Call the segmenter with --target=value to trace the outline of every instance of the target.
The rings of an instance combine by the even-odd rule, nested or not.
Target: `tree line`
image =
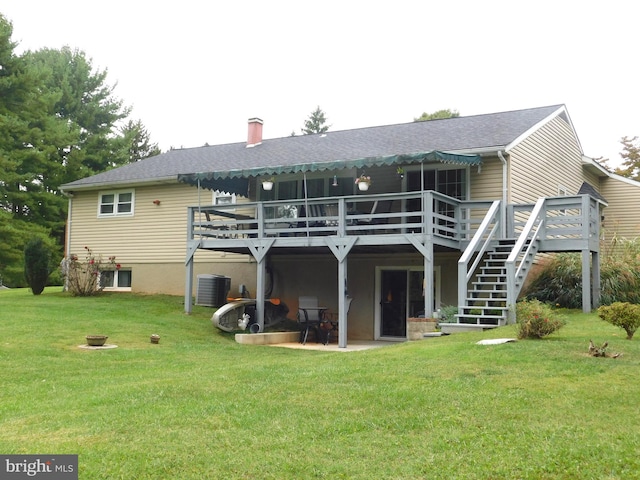
[[[130,108],[114,95],[114,86],[107,84],[107,71],[95,69],[84,52],[66,47],[16,53],[17,44],[12,39],[14,25],[0,12],[0,280],[3,284],[16,287],[25,285],[23,266],[24,248],[28,239],[36,237],[42,238],[54,259],[61,260],[62,254],[68,201],[59,190],[60,185],[160,153],[157,144],[151,142],[149,134],[141,121],[129,118]]]

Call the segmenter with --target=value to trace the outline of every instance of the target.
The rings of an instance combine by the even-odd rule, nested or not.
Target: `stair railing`
[[[509,307],[508,318],[508,323],[515,323],[515,305],[516,301],[524,282],[522,281],[518,283],[517,279],[524,273],[524,269],[527,264],[527,260],[531,260],[535,253],[536,243],[544,231],[546,213],[545,198],[540,198],[536,203],[527,221],[510,254],[505,263],[507,278],[507,306]]]
[[[491,243],[500,232],[500,213],[501,201],[494,201],[485,216],[470,242],[458,262],[458,305],[460,310],[465,305],[467,296],[468,284],[472,277],[485,253],[489,248]]]

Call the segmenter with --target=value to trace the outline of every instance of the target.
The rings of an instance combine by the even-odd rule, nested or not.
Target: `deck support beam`
[[[600,261],[599,252],[595,251],[591,252],[592,266],[592,271],[591,269],[592,277],[592,308],[597,308],[600,306],[601,292],[600,265]]]
[[[357,241],[357,237],[327,237],[326,243],[338,261],[338,277],[337,281],[338,289],[338,344],[339,348],[347,348],[347,296],[348,292],[347,285],[347,260],[348,254]]]
[[[194,270],[193,259],[193,255],[188,257],[186,264],[185,294],[184,304],[185,314],[191,314],[192,310],[193,283],[193,276]]]
[[[256,322],[259,326],[259,331],[263,333],[265,322],[265,290],[266,262],[267,254],[275,241],[275,237],[262,240],[255,240],[247,239],[245,242],[251,252],[257,263],[256,296]]]
[[[583,313],[590,313],[592,309],[598,307],[600,302],[600,293],[601,289],[600,280],[600,269],[599,252],[594,251],[592,252],[588,249],[582,250],[582,309]]]
[[[433,249],[433,243],[430,235],[421,236],[412,234],[405,234],[405,236],[423,256],[424,264],[424,281],[423,286],[425,318],[433,318],[434,292],[434,264],[433,260],[434,256]]]

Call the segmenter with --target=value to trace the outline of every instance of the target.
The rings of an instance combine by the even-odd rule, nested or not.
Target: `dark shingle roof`
[[[159,181],[175,178],[180,174],[295,165],[301,163],[318,163],[431,151],[435,150],[462,153],[470,153],[502,149],[536,125],[561,109],[562,105],[464,117],[329,132],[325,135],[307,135],[263,140],[261,144],[248,149],[245,142],[174,150],[64,185],[63,190],[118,184]]]

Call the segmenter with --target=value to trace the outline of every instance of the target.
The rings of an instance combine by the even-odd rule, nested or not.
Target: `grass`
[[[332,353],[236,344],[232,335],[216,330],[210,322],[211,309],[196,306],[191,316],[183,314],[181,297],[108,294],[92,298],[73,298],[51,288],[33,297],[28,290],[0,290],[0,453],[78,453],[80,479],[297,479],[301,478],[396,479],[432,478],[491,479],[640,479],[640,422],[637,405],[640,394],[640,342],[626,340],[624,331],[599,320],[595,314],[567,313],[568,325],[547,339],[490,346],[475,345],[481,338],[516,337],[513,326],[483,333],[465,333],[360,352]],[[78,348],[87,334],[107,334],[118,349],[91,351]],[[587,357],[588,341],[609,341],[611,352],[624,352],[620,359]],[[149,343],[151,333],[161,334],[160,345]]]

